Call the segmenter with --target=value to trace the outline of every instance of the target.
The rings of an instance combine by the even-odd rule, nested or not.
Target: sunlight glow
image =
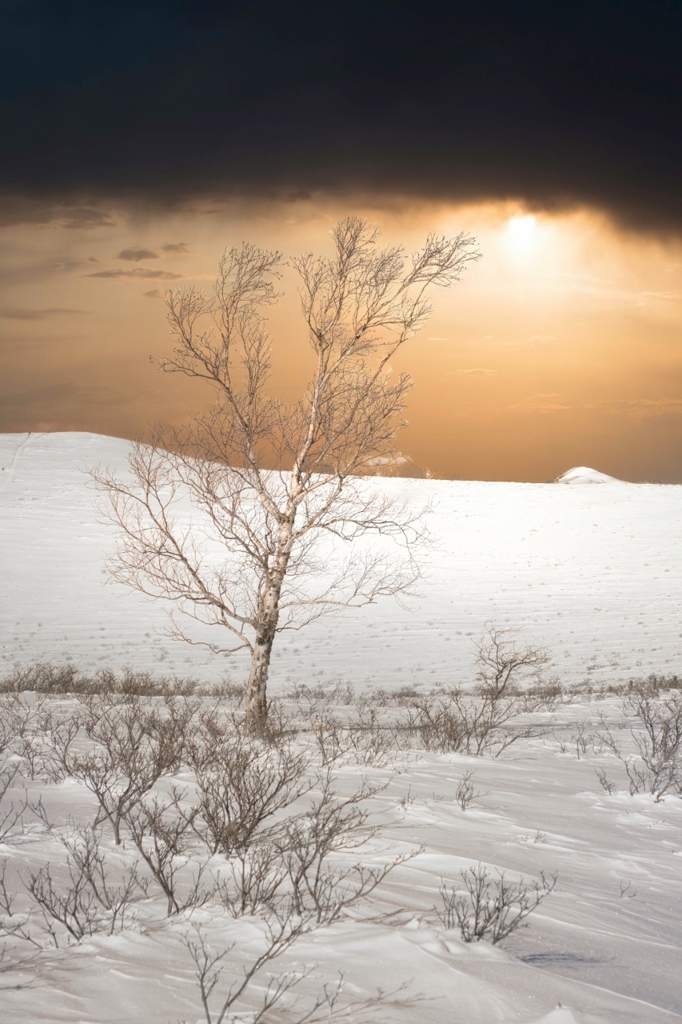
[[[511,218],[507,224],[507,229],[509,241],[515,253],[521,255],[526,255],[529,251],[535,241],[537,225],[535,216],[531,215],[519,215]]]

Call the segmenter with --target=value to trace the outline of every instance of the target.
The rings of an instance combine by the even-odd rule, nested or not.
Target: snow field
[[[682,1019],[679,977],[682,800],[629,794],[622,764],[598,745],[581,751],[577,738],[583,723],[590,736],[598,731],[601,710],[624,746],[632,742],[616,697],[598,701],[585,697],[532,717],[535,738],[521,739],[497,758],[399,751],[385,764],[340,764],[336,770],[342,791],[352,793],[363,777],[389,786],[367,801],[381,832],[361,854],[366,864],[379,864],[402,850],[417,855],[391,872],[368,904],[332,925],[302,937],[268,969],[274,974],[314,964],[314,973],[296,988],[303,1007],[344,972],[344,999],[363,1006],[346,1019],[437,1024],[661,1024]],[[624,484],[580,468],[566,486],[389,479],[367,482],[420,507],[433,501],[428,520],[432,538],[421,596],[402,606],[388,601],[279,638],[273,662],[272,691],[281,694],[292,685],[351,681],[360,694],[412,685],[425,694],[433,686],[470,685],[475,675],[474,644],[488,623],[519,630],[523,641],[547,647],[553,661],[548,670],[565,686],[617,684],[635,676],[678,673],[682,662],[682,549],[680,542],[682,487]],[[164,638],[165,612],[160,605],[106,581],[104,561],[116,538],[100,519],[85,467],[101,464],[126,473],[126,441],[76,433],[0,436],[0,560],[2,571],[0,674],[37,661],[70,662],[86,673],[125,666],[213,682],[223,677],[243,678],[244,660],[220,658]],[[0,1019],[3,1023],[176,1024],[203,1021],[194,970],[181,936],[199,923],[215,949],[236,942],[224,979],[235,978],[257,949],[263,926],[209,905],[167,921],[158,894],[140,906],[136,925],[112,936],[100,933],[58,948],[7,950],[0,967]],[[558,888],[529,919],[529,925],[498,946],[465,944],[457,932],[445,932],[437,914],[441,879],[457,884],[460,870],[481,862],[517,878],[558,871]],[[65,852],[57,834],[28,811],[0,844],[0,860],[7,858],[7,879],[22,899],[22,880],[49,862],[63,879]],[[40,798],[57,830],[94,820],[93,798],[80,783],[27,778],[24,765],[4,799]],[[464,812],[454,800],[457,784],[469,769],[481,794]],[[370,1006],[379,988],[390,990],[409,985],[390,1007]],[[262,993],[267,971],[242,1004],[242,1024]],[[609,796],[598,783],[595,768],[605,770],[618,789]],[[106,860],[118,864],[111,835],[102,834]],[[75,700],[54,701],[67,716]]]
[[[474,671],[474,641],[483,634],[485,622],[519,630],[526,642],[546,646],[553,660],[549,671],[570,686],[588,679],[600,684],[654,673],[673,674],[682,666],[682,487],[626,484],[607,480],[602,486],[521,484],[392,479],[366,481],[417,507],[434,506],[427,518],[432,546],[423,555],[425,575],[420,596],[399,604],[390,600],[315,623],[303,631],[281,634],[274,649],[271,679],[273,693],[290,684],[340,680],[359,686],[470,685]],[[84,671],[124,666],[215,681],[226,674],[243,679],[245,657],[217,658],[206,650],[167,639],[167,608],[119,585],[108,583],[103,561],[116,543],[113,528],[103,523],[96,507],[98,498],[84,470],[99,464],[125,474],[128,443],[121,440],[81,433],[0,435],[0,561],[4,569],[0,608],[0,664],[70,660]]]
[[[334,766],[335,784],[344,797],[356,792],[364,779],[380,788],[362,803],[379,830],[365,845],[338,853],[339,863],[378,866],[402,852],[415,855],[390,873],[366,902],[352,907],[338,922],[303,935],[253,981],[233,1020],[250,1021],[269,978],[291,971],[312,971],[296,989],[298,1013],[343,972],[343,1004],[357,1007],[343,1020],[413,1022],[417,1016],[430,1024],[621,1024],[661,1024],[682,1019],[682,999],[678,981],[682,800],[671,796],[658,803],[649,795],[629,796],[621,764],[598,744],[580,748],[576,735],[597,736],[602,712],[621,743],[631,742],[616,697],[575,702],[525,716],[518,724],[533,727],[534,736],[520,739],[497,758],[430,753],[421,749],[395,750],[363,765],[351,753]],[[182,940],[200,928],[213,950],[232,949],[211,1006],[262,948],[263,926],[256,917],[233,917],[214,901],[166,918],[164,896],[153,882],[125,929],[110,936],[98,931],[75,943],[58,927],[59,946],[48,938],[35,907],[28,927],[43,949],[9,936],[2,965],[2,1021],[12,1024],[29,1019],[44,1024],[204,1021],[192,962]],[[6,888],[18,892],[14,912],[22,921],[31,906],[24,888],[31,874],[49,863],[57,884],[66,885],[65,852],[59,837],[93,821],[97,808],[91,793],[73,778],[51,783],[40,772],[31,780],[24,764],[6,800],[40,799],[50,826],[29,811],[3,839],[0,858],[7,861]],[[457,929],[446,931],[437,914],[441,882],[457,885],[460,871],[482,862],[514,879],[558,872],[557,887],[521,928],[499,946],[463,943]],[[102,848],[112,874],[136,857],[129,836],[118,849],[105,825]],[[477,796],[464,811],[453,796],[466,771],[473,771]],[[168,794],[173,783],[190,791],[192,774],[186,768],[159,783],[159,793]],[[80,705],[76,700],[47,698],[46,706],[66,720]],[[618,787],[612,796],[604,793],[594,768],[603,767]],[[206,859],[198,844],[191,864],[179,861],[189,884],[193,866]],[[303,726],[308,709],[288,703],[286,712]],[[283,1022],[298,1018],[281,1010],[270,1019]],[[209,871],[220,867],[220,858],[212,858]],[[349,708],[331,708],[342,717]],[[295,742],[309,744],[309,733]]]

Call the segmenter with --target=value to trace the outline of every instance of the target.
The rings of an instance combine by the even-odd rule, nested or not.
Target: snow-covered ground
[[[601,486],[588,485],[601,477],[581,469],[567,485],[387,479],[372,482],[418,507],[434,502],[428,521],[432,539],[421,596],[401,606],[390,600],[318,623],[301,632],[281,635],[274,653],[271,685],[338,679],[364,685],[469,683],[472,675],[475,639],[482,635],[485,622],[520,630],[527,641],[546,646],[554,660],[552,669],[564,682],[624,680],[633,675],[678,672],[682,666],[682,486],[625,484],[602,477]],[[125,472],[127,441],[83,433],[0,435],[0,561],[4,576],[0,611],[1,659],[6,666],[38,660],[71,660],[84,670],[125,665],[215,680],[227,673],[242,678],[244,661],[218,659],[205,650],[170,641],[164,635],[165,609],[120,586],[107,583],[102,561],[115,542],[112,530],[97,519],[96,495],[84,470],[99,464]]]
[[[624,770],[612,754],[587,739],[603,728],[598,716],[604,714],[619,742],[627,742],[616,697],[563,705],[525,717],[536,729],[536,737],[521,739],[496,758],[397,750],[364,765],[351,756],[335,764],[335,785],[344,796],[356,791],[363,778],[384,787],[364,803],[379,831],[366,846],[347,851],[344,863],[360,862],[366,871],[401,853],[415,856],[391,872],[369,900],[338,921],[305,935],[256,977],[240,1002],[241,1014],[225,1020],[249,1024],[270,976],[311,970],[298,989],[299,1016],[274,1011],[263,1019],[278,1024],[294,1023],[322,990],[344,976],[342,1004],[361,1005],[346,1016],[312,1018],[320,1022],[427,1024],[664,1024],[682,1021],[682,990],[679,979],[682,841],[682,799],[672,795],[657,803],[650,794],[628,795]],[[154,882],[121,931],[96,931],[76,943],[56,924],[57,949],[38,910],[25,893],[32,874],[49,864],[57,893],[68,889],[64,847],[58,838],[94,821],[97,808],[93,795],[72,777],[58,783],[43,781],[39,769],[35,779],[20,775],[0,808],[0,825],[10,798],[42,801],[44,822],[29,810],[0,844],[0,862],[6,861],[4,886],[17,894],[10,919],[0,913],[6,951],[0,963],[0,1018],[4,1024],[171,1024],[204,1022],[193,963],[182,941],[202,930],[213,953],[227,952],[224,976],[209,1002],[214,1014],[229,985],[262,949],[262,929],[252,917],[233,917],[213,902],[166,919],[164,896]],[[557,887],[528,919],[528,926],[498,945],[463,942],[457,928],[447,929],[438,916],[440,885],[461,885],[459,872],[482,862],[512,880],[558,873]],[[115,848],[110,828],[104,827],[101,848],[115,884],[119,865],[136,860],[131,838]],[[467,770],[474,772],[475,799],[463,810],[454,795]],[[203,850],[191,862],[178,858],[180,892],[188,890]],[[79,707],[75,699],[48,700],[63,718]],[[607,795],[596,778],[595,768],[604,769],[618,790]],[[186,795],[192,778],[185,768],[176,779]],[[221,870],[222,858],[212,858],[209,870]],[[24,925],[23,937],[10,932],[14,924]]]
[[[361,856],[367,866],[399,852],[421,852],[390,874],[369,903],[349,917],[302,938],[269,969],[275,973],[317,965],[299,988],[303,1005],[343,971],[346,998],[359,1003],[407,984],[392,1007],[367,1007],[342,1020],[408,1024],[663,1024],[682,1021],[682,988],[679,969],[682,910],[682,799],[671,794],[658,804],[650,794],[629,795],[624,769],[609,749],[581,740],[600,731],[602,711],[625,749],[631,741],[617,698],[581,699],[530,716],[537,734],[513,744],[497,758],[412,750],[369,765],[347,763],[337,766],[339,790],[352,793],[363,776],[388,786],[367,802],[381,830]],[[525,640],[547,646],[554,660],[550,669],[564,684],[613,682],[654,672],[672,674],[682,667],[682,552],[679,539],[682,487],[600,482],[582,469],[568,486],[388,479],[373,483],[418,504],[434,499],[430,521],[433,543],[423,595],[404,609],[390,602],[335,618],[282,641],[274,666],[274,689],[341,679],[366,692],[377,686],[467,683],[473,679],[473,642],[488,622],[521,630]],[[103,560],[114,539],[98,519],[85,468],[101,463],[124,472],[127,443],[86,433],[0,437],[0,502],[3,666],[68,659],[84,671],[126,665],[215,681],[229,666],[202,652],[163,639],[164,610],[132,592],[104,582]],[[40,952],[19,941],[0,962],[0,1019],[3,1024],[170,1024],[204,1022],[191,960],[180,936],[199,922],[216,950],[238,943],[226,961],[226,978],[235,976],[257,947],[256,925],[208,906],[170,921],[145,906],[135,927]],[[558,872],[557,887],[521,929],[500,945],[466,944],[437,918],[440,882],[457,883],[460,869],[482,862],[515,878]],[[29,874],[48,862],[64,865],[64,849],[54,833],[29,812],[0,846],[10,887],[20,891]],[[72,778],[56,784],[19,775],[14,784],[15,799],[41,797],[48,818],[68,831],[67,821],[92,822],[93,796]],[[480,796],[464,811],[455,803],[456,786],[470,769]],[[611,796],[600,786],[594,769],[603,769],[618,788]],[[105,831],[106,855],[114,865],[120,855]],[[76,701],[56,701],[64,717]],[[271,1024],[288,1019],[272,1011]],[[228,669],[238,679],[240,663]]]

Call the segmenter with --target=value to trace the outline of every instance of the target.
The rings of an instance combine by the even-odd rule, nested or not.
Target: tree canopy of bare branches
[[[166,599],[204,624],[219,627],[227,642],[208,643],[215,651],[230,652],[246,647],[252,654],[246,701],[247,726],[262,731],[267,721],[267,681],[273,641],[280,631],[301,626],[336,608],[358,606],[409,590],[419,573],[411,551],[421,532],[419,517],[380,493],[371,494],[362,478],[380,458],[392,459],[411,381],[407,374],[391,372],[390,360],[431,315],[427,292],[433,287],[450,287],[479,255],[471,236],[429,236],[423,248],[408,258],[400,247],[380,247],[378,232],[359,217],[349,217],[332,230],[332,256],[304,254],[286,262],[281,254],[245,244],[224,253],[212,297],[193,287],[167,293],[168,318],[176,347],[161,369],[207,381],[215,391],[215,404],[184,429],[157,432],[150,444],[136,443],[131,454],[132,485],[102,469],[94,477],[110,498],[109,515],[120,530],[120,545],[110,567],[113,578],[155,597]],[[277,283],[286,268],[298,277],[301,309],[315,364],[299,401],[285,403],[271,393],[271,348],[265,312],[278,301]],[[199,642],[173,617],[173,633],[191,642]],[[392,539],[393,545],[356,543],[373,535]],[[181,515],[182,502],[190,498],[191,515]]]

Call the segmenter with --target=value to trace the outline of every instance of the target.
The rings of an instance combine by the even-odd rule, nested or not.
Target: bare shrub
[[[56,666],[50,663],[37,663],[23,667],[16,666],[12,672],[0,681],[0,691],[7,693],[16,693],[30,691],[45,693],[63,694],[79,692],[81,683],[78,669],[70,664]]]
[[[627,694],[641,691],[660,694],[682,689],[682,679],[676,675],[664,676],[653,673],[644,679],[640,678],[631,679],[626,682],[595,683],[588,680],[572,688],[572,692],[576,695],[585,698],[592,698],[601,701],[613,696],[622,697]]]
[[[246,850],[257,838],[262,838],[267,823],[311,788],[305,777],[309,767],[309,757],[285,742],[272,747],[260,738],[245,735],[233,718],[221,721],[211,714],[201,716],[201,724],[190,745],[189,757],[196,774],[198,798],[192,827],[212,854],[221,853],[226,856]]]
[[[536,675],[549,658],[545,650],[534,646],[518,647],[513,631],[496,629],[488,624],[487,636],[477,643],[478,672],[476,689],[470,694],[458,688],[443,691],[434,699],[433,695],[421,695],[411,701],[413,713],[409,721],[409,728],[416,729],[426,749],[442,752],[462,752],[476,757],[491,752],[495,757],[520,738],[534,735],[531,728],[512,730],[505,727],[519,715],[547,704],[548,695],[531,696],[519,689],[519,683],[530,673]]]
[[[109,669],[98,670],[93,677],[84,674],[73,664],[56,665],[49,663],[34,663],[26,666],[16,666],[12,672],[0,679],[0,693],[14,693],[33,692],[55,695],[86,694],[107,694],[126,693],[142,696],[189,696],[197,691],[196,680],[176,677],[158,677],[146,671],[136,671],[126,666],[118,673]]]
[[[226,861],[225,865],[216,871],[214,896],[232,916],[237,917],[248,914],[256,915],[266,913],[276,916],[287,913],[290,902],[287,895],[287,865],[280,849],[266,838],[233,853]]]
[[[28,806],[28,800],[25,795],[20,801],[6,799],[12,789],[19,770],[19,763],[14,763],[0,769],[0,842],[6,842],[13,830],[20,821]]]
[[[361,765],[376,767],[387,767],[395,762],[397,751],[405,746],[404,731],[381,721],[375,708],[360,708],[357,715],[348,723],[348,735],[351,746],[349,751],[354,762]]]
[[[574,745],[577,759],[579,760],[587,754],[592,742],[592,736],[587,732],[588,724],[585,720],[576,724],[576,732],[571,735],[570,740]]]
[[[578,698],[578,694],[570,690],[564,688],[556,677],[548,680],[542,680],[525,688],[523,694],[525,711],[541,711],[552,712],[562,705],[574,703]]]
[[[517,883],[508,882],[503,872],[497,872],[495,878],[486,866],[480,864],[476,867],[461,870],[462,888],[449,887],[443,884],[440,890],[443,908],[436,912],[447,929],[459,928],[462,939],[466,942],[487,940],[496,945],[526,923],[526,919],[555,888],[557,881],[557,874],[548,876],[541,872],[539,880],[527,882],[522,879]]]
[[[327,767],[342,759],[353,748],[353,742],[347,731],[337,717],[329,711],[324,712],[316,711],[311,717],[311,731],[316,743],[317,751],[322,766]]]
[[[57,729],[52,740],[59,771],[82,782],[96,797],[100,809],[95,825],[106,819],[112,827],[116,844],[120,844],[122,824],[128,814],[153,787],[160,778],[173,772],[179,767],[186,740],[187,729],[195,710],[191,705],[170,698],[165,701],[162,709],[130,695],[123,703],[114,703],[102,698],[89,698],[86,713]],[[91,742],[85,751],[75,749],[76,733],[73,728],[78,722]]]
[[[209,685],[205,690],[206,696],[218,698],[223,702],[229,706],[237,707],[243,703],[246,693],[246,684],[241,683],[237,683],[229,679],[223,679],[217,683]]]
[[[17,893],[8,889],[6,878],[8,860],[5,858],[0,866],[0,936],[4,939],[18,939],[26,942],[38,949],[42,949],[43,945],[35,937],[31,929],[31,911],[21,913],[14,908],[17,898]]]
[[[241,975],[230,984],[227,990],[218,1000],[215,1008],[211,1009],[211,997],[221,982],[226,960],[235,944],[224,946],[216,953],[212,952],[204,934],[198,927],[192,936],[185,937],[185,944],[196,967],[196,976],[200,991],[202,1004],[207,1024],[220,1024],[232,1018],[231,1010],[247,992],[257,974],[292,945],[305,930],[305,926],[294,918],[290,917],[283,921],[268,922],[264,938],[264,949],[242,968]],[[285,974],[271,980],[265,990],[261,1005],[251,1017],[253,1024],[260,1021],[309,971]]]
[[[635,758],[625,758],[624,762],[629,780],[631,793],[650,792],[658,802],[668,791],[678,794],[682,792],[682,693],[670,692],[666,697],[653,687],[642,691],[633,691],[623,699],[624,711],[637,719],[641,729],[631,731],[639,756]]]
[[[548,663],[549,659],[546,649],[531,645],[518,648],[516,641],[516,633],[512,630],[501,630],[488,623],[486,627],[487,636],[477,642],[477,656],[478,670],[477,677],[479,693],[495,698],[501,698],[506,694],[511,694],[517,689],[519,680],[530,673],[536,676],[539,670]]]
[[[50,863],[30,875],[26,887],[29,895],[42,912],[46,929],[56,947],[60,944],[59,924],[68,937],[78,942],[87,936],[103,931],[110,935],[123,929],[129,921],[132,905],[147,895],[147,889],[134,864],[124,869],[122,879],[117,883],[112,881],[111,872],[102,853],[99,832],[92,828],[74,828],[69,835],[59,837],[67,851],[66,876],[59,882]]]
[[[682,679],[676,675],[666,676],[651,674],[644,680],[629,680],[625,687],[627,693],[639,691],[659,695],[672,691],[678,691],[682,690]]]
[[[345,724],[330,711],[316,711],[311,714],[311,731],[315,739],[322,766],[330,766],[340,760],[367,766],[384,767],[395,762],[397,752],[407,745],[405,729],[381,722],[375,708],[358,706],[356,716]]]
[[[457,688],[440,694],[435,698],[421,695],[413,704],[418,716],[412,724],[426,749],[441,752],[461,752],[471,756],[490,754],[496,757],[521,738],[532,736],[534,731],[529,727],[515,730],[505,728],[509,722],[526,711],[522,696],[510,693],[505,695],[481,692],[465,693]]]
[[[314,921],[316,925],[330,923],[344,914],[347,908],[366,899],[393,868],[414,854],[401,855],[377,866],[363,865],[357,854],[378,832],[368,821],[369,813],[356,805],[377,791],[366,784],[349,797],[338,797],[330,777],[322,782],[322,791],[309,810],[283,818],[277,826],[252,840],[248,846],[233,851],[216,871],[214,896],[234,916],[266,913],[285,918],[293,911],[301,920]]]
[[[607,776],[604,770],[600,768],[594,770],[599,782],[605,792],[609,795],[613,795],[616,791],[616,785]]]
[[[600,716],[601,728],[594,740],[604,749],[610,750],[623,764],[628,778],[630,794],[651,793],[657,802],[663,799],[666,793],[682,794],[682,694],[675,690],[662,690],[654,676],[654,682],[648,681],[636,688],[632,685],[622,698],[621,707],[625,714],[637,724],[629,732],[638,754],[623,753],[620,743],[616,740],[603,715]],[[600,776],[600,781],[608,792],[608,788]]]
[[[18,694],[12,693],[0,695],[0,756],[10,749],[15,749],[16,740],[20,738],[28,731],[30,723],[35,713],[30,703]]]
[[[196,774],[196,798],[186,816],[195,835],[199,837],[211,855],[220,854],[226,859],[216,874],[216,896],[233,915],[263,911],[281,913],[292,904],[299,916],[313,916],[319,921],[337,918],[349,904],[365,899],[391,868],[364,869],[360,864],[331,866],[332,855],[357,849],[376,834],[376,828],[368,822],[369,813],[359,805],[383,788],[364,782],[350,797],[339,797],[331,771],[310,777],[310,756],[285,742],[274,747],[235,728],[235,721],[219,722],[210,714],[203,719],[200,734],[194,741],[192,758]],[[307,811],[297,811],[296,804],[315,787],[318,791]]]
[[[414,699],[408,714],[408,727],[419,735],[421,742],[426,749],[441,752],[458,752],[466,746],[466,729],[457,702],[460,696],[458,691],[456,695],[450,694],[433,696],[429,695],[421,695]]]
[[[282,837],[276,840],[286,864],[291,890],[292,907],[303,918],[313,917],[317,923],[332,923],[350,906],[367,898],[391,870],[416,854],[399,855],[384,865],[371,868],[355,860],[349,864],[346,855],[363,847],[378,834],[378,827],[370,823],[368,811],[359,804],[386,787],[373,785],[366,781],[350,796],[341,797],[336,789],[333,775],[328,771],[319,779],[319,794],[308,811],[284,822]]]
[[[466,811],[469,805],[476,799],[486,794],[475,790],[474,780],[475,772],[467,769],[459,782],[455,794],[455,799],[462,811]]]
[[[180,807],[183,793],[174,788],[169,799],[157,795],[137,802],[125,810],[125,820],[132,839],[154,880],[160,887],[166,899],[166,911],[169,916],[206,903],[213,895],[213,886],[205,887],[203,883],[205,864],[192,859],[191,831],[193,813],[183,812]]]
[[[99,913],[95,897],[84,876],[70,865],[69,879],[65,886],[60,886],[53,877],[51,865],[49,864],[32,874],[27,884],[27,889],[31,897],[43,912],[46,928],[54,943],[58,948],[60,935],[55,925],[61,924],[66,933],[78,943],[86,936],[94,934],[98,929],[97,925]]]
[[[249,1020],[250,1024],[263,1024],[267,1021],[285,1021],[289,1024],[330,1024],[343,1021],[354,1024],[372,1024],[391,1019],[396,1007],[416,1006],[423,998],[419,996],[408,999],[405,984],[390,992],[380,989],[370,998],[344,998],[344,976],[340,971],[336,983],[323,983],[317,994],[307,1001],[289,995],[294,988],[312,975],[314,967],[307,964],[295,970],[276,974],[269,970],[269,982],[258,986],[256,979],[261,972],[300,938],[307,929],[291,919],[270,923],[263,937],[263,951],[241,967],[241,971],[217,999],[211,999],[220,986],[224,971],[233,959],[230,955],[236,944],[221,944],[214,952],[200,926],[183,939],[194,963],[206,1024],[225,1024],[229,1021]],[[248,1004],[248,1008],[237,1009],[241,1000]],[[277,1006],[276,1017],[269,1013]]]
[[[0,701],[0,757],[4,756],[7,749],[12,743],[14,739],[14,733],[12,717],[8,708],[6,698]]]
[[[316,713],[321,707],[328,708],[333,706],[357,704],[358,696],[352,683],[338,681],[330,685],[326,684],[313,686],[303,683],[297,683],[284,690],[283,694],[284,698],[295,702],[302,708],[308,708],[308,715]]]
[[[0,696],[0,757],[3,749],[8,747],[21,761],[19,769],[22,775],[34,779],[45,770],[45,759],[49,754],[49,748],[45,741],[45,735],[52,723],[53,717],[48,707],[48,699],[45,695],[28,696],[22,693],[13,693]]]
[[[0,698],[0,842],[5,842],[22,818],[28,806],[27,797],[20,800],[11,799],[10,795],[14,789],[17,778],[21,773],[22,764],[19,753],[32,715],[31,707],[13,696]]]
[[[112,881],[112,870],[106,862],[101,847],[101,832],[96,828],[78,827],[70,834],[61,838],[67,852],[67,856],[77,872],[84,877],[103,913],[103,923],[108,934],[124,929],[128,922],[133,905],[147,896],[148,890],[147,882],[139,873],[137,863],[127,864],[117,873],[121,876],[118,882]]]
[[[108,669],[99,670],[94,678],[91,692],[101,694],[117,694],[153,697],[189,697],[197,692],[197,683],[195,679],[172,676],[156,676],[147,671],[136,671],[126,666],[118,673]]]

